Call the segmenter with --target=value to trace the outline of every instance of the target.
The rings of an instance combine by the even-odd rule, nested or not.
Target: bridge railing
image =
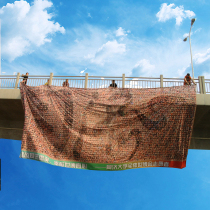
[[[53,72],[49,75],[29,75],[27,81],[27,85],[32,86],[36,86],[43,85],[49,80],[49,85],[58,86],[62,86],[63,83],[67,78],[69,83],[69,87],[82,88],[105,88],[109,87],[113,79],[119,88],[152,88],[165,87],[182,86],[184,82],[183,78],[163,78],[163,75],[160,75],[160,77],[125,77],[125,74],[122,74],[122,77],[104,76],[89,76],[87,72],[85,76],[53,76]],[[23,77],[19,73],[16,75],[0,75],[0,88],[3,89],[9,89],[7,88],[15,89],[20,87],[20,83],[23,81]],[[206,94],[210,94],[210,79],[206,79],[205,80],[203,76],[199,76],[198,78],[194,80],[196,84],[196,89],[197,93]]]
[[[206,93],[210,93],[210,79],[205,79],[205,87]]]

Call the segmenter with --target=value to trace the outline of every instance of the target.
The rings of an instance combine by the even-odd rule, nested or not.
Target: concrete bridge
[[[163,78],[163,74],[158,78],[136,77],[125,77],[124,73],[122,77],[94,76],[88,76],[88,73],[84,76],[53,76],[53,72],[48,76],[40,76],[30,75],[27,82],[27,85],[32,86],[44,85],[48,78],[49,80],[49,85],[61,86],[64,80],[69,78],[70,87],[85,88],[103,88],[108,87],[112,80],[115,80],[119,88],[148,88],[165,87],[178,86],[183,85],[183,78]],[[20,92],[19,85],[23,78],[20,78],[19,72],[16,76],[12,75],[8,75],[4,76],[0,75],[0,138],[17,140],[21,140],[22,136],[24,121],[24,113],[22,105]],[[196,112],[191,142],[190,149],[204,149],[209,150],[210,148],[210,80],[205,79],[202,75],[195,80],[197,88],[196,104],[197,104]],[[91,79],[93,78],[99,78],[97,79]],[[127,79],[132,78],[134,79]]]

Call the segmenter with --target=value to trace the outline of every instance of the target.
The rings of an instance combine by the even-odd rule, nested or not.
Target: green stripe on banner
[[[179,169],[181,164],[182,165],[184,161],[164,161],[160,160],[152,161],[151,160],[145,161],[132,162],[113,164],[108,164],[92,163],[88,163],[72,161],[65,161],[55,160],[43,154],[27,151],[21,151],[20,158],[35,160],[47,163],[55,166],[59,166],[68,168],[83,169],[93,170],[110,171],[116,171],[132,169],[140,168],[157,167],[170,167],[170,162],[175,162],[179,162],[178,164],[176,163],[175,165],[176,167],[176,164]]]

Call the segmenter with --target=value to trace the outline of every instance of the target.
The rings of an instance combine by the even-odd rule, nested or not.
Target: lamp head
[[[192,20],[191,18],[191,27],[193,25],[196,19],[197,18],[193,18]]]
[[[183,41],[185,41],[183,42],[187,41],[187,36]]]

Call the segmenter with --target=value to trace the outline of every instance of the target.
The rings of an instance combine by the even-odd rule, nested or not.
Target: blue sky
[[[185,169],[165,168],[147,168],[110,172],[95,171],[78,169],[72,169],[54,166],[37,161],[24,159],[19,158],[21,146],[21,141],[13,140],[0,139],[0,156],[2,164],[2,189],[0,193],[0,210],[9,210],[42,209],[46,210],[57,209],[128,209],[141,209],[145,210],[162,209],[169,209],[173,210],[182,209],[196,210],[200,209],[205,210],[209,210],[210,186],[210,180],[209,176],[210,168],[208,162],[210,158],[210,154],[208,150],[189,150],[187,160],[187,165]]]
[[[210,47],[209,45],[210,31],[208,26],[210,2],[204,0],[180,1],[176,0],[171,2],[160,1],[155,1],[151,4],[146,1],[129,0],[113,0],[99,1],[95,0],[81,1],[12,1],[0,0],[0,14],[2,29],[2,71],[2,75],[10,75],[18,73],[16,72],[24,73],[28,71],[30,75],[48,75],[52,72],[56,75],[66,75],[81,76],[87,74],[95,76],[122,76],[123,72],[127,77],[152,76],[156,77],[162,74],[166,77],[183,77],[187,72],[191,72],[190,50],[189,42],[183,42],[183,39],[189,31],[191,18],[197,18],[193,26],[191,38],[195,77],[200,75],[210,78],[209,72],[210,62]]]
[[[189,30],[191,18],[197,18],[193,26],[191,39],[195,77],[201,76],[210,79],[210,37],[209,16],[210,2],[206,0],[176,0],[168,2],[164,1],[111,0],[101,1],[97,0],[59,1],[12,1],[0,0],[1,35],[1,75],[8,75],[29,72],[30,75],[49,75],[51,71],[56,75],[69,75],[76,76],[88,74],[95,76],[120,76],[124,73],[126,77],[155,76],[162,74],[166,77],[183,77],[187,72],[191,73],[190,52],[189,42],[182,42]],[[21,141],[0,139],[0,157],[2,161],[2,189],[0,193],[0,209],[106,209],[209,209],[210,169],[208,162],[210,155],[209,151],[201,150],[189,150],[187,161],[187,167],[183,169],[163,168],[150,168],[113,172],[105,172],[63,168],[36,161],[19,158],[21,146]]]

